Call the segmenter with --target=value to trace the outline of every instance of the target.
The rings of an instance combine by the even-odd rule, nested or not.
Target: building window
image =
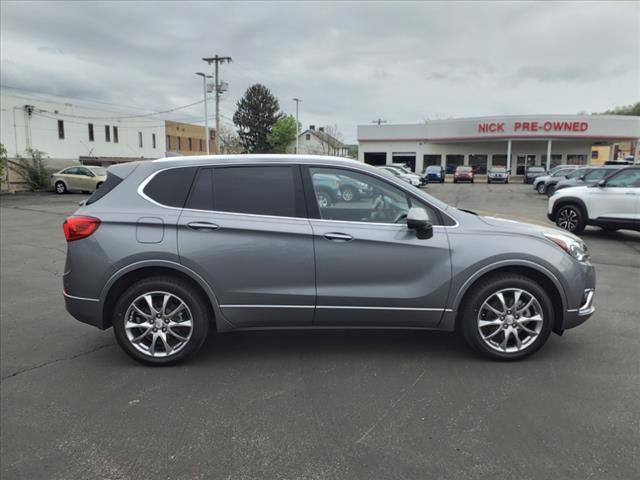
[[[105,140],[106,142],[110,142],[111,141],[110,134],[110,127],[107,125],[105,125]]]
[[[118,135],[118,128],[117,126],[113,126],[113,141],[114,143],[118,143],[119,140]]]
[[[199,150],[200,152],[204,151],[204,150],[203,146],[204,142],[201,138],[199,141]]]
[[[143,141],[142,132],[138,132],[139,147],[142,148],[143,146]]]
[[[152,135],[152,148],[156,149],[156,135],[154,132]]]
[[[170,150],[171,148],[171,137],[170,135],[166,135],[166,150]]]
[[[63,120],[59,120],[57,121],[58,133],[58,138],[60,139],[64,139],[65,137],[64,126],[64,122]]]
[[[460,154],[449,154],[445,156],[446,160],[446,174],[453,174],[455,171],[457,166],[460,166],[464,164],[464,155]]]
[[[177,138],[177,150],[180,151],[181,149],[181,138],[179,135]]]
[[[306,133],[305,138],[307,141],[311,140],[311,134],[307,134]]]
[[[93,124],[89,123],[88,126],[88,133],[89,141],[92,142],[94,141],[94,128]]]
[[[488,156],[484,154],[470,154],[469,157],[469,165],[472,166],[474,173],[479,174],[487,174],[487,162]]]
[[[594,159],[598,159],[599,154],[598,150],[592,150],[591,154],[591,158]]]
[[[190,138],[189,136],[188,141],[189,151],[192,151],[193,149],[193,145],[191,136]]]

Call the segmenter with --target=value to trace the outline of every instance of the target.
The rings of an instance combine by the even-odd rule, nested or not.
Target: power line
[[[198,100],[198,101],[185,105],[162,111],[154,112],[145,114],[141,114],[121,116],[116,116],[112,117],[108,116],[103,117],[91,116],[78,115],[62,113],[58,112],[56,115],[72,118],[86,119],[91,120],[116,120],[136,118],[141,118],[148,117],[161,114],[170,113],[179,110],[187,108],[203,103],[204,100]]]

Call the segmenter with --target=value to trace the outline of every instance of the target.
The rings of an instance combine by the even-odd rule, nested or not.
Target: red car
[[[474,184],[474,175],[473,170],[471,166],[458,166],[454,172],[453,181],[455,183],[462,181],[467,181]]]

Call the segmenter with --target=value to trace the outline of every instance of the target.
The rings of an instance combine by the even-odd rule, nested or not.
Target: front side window
[[[378,223],[404,223],[408,212],[412,206],[425,208],[431,220],[435,223],[437,218],[435,211],[415,200],[402,190],[379,179],[369,175],[348,170],[333,168],[308,168],[320,218],[326,220]]]
[[[576,169],[574,170],[565,177],[570,178],[577,178],[581,177],[587,173],[587,170],[585,169]]]
[[[628,188],[640,188],[640,169],[630,169],[619,172],[607,180],[606,187]]]
[[[596,169],[598,170],[593,170],[587,174],[585,175],[584,179],[587,181],[593,181],[598,180],[604,177],[608,172],[607,170],[603,169]]]

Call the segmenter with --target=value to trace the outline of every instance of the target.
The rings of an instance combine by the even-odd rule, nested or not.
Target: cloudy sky
[[[381,117],[391,123],[412,123],[430,119],[467,116],[539,113],[570,113],[598,111],[640,100],[640,2],[537,3],[511,2],[408,3],[394,2],[275,2],[235,3],[179,2],[1,2],[1,85],[115,104],[117,109],[159,111],[202,99],[202,82],[194,73],[207,67],[200,57],[217,54],[233,57],[233,63],[223,65],[221,79],[229,83],[229,91],[222,99],[223,122],[230,125],[236,102],[250,84],[258,82],[268,86],[279,99],[282,111],[294,113],[293,97],[303,98],[301,117],[303,125],[337,124],[346,141],[356,141],[356,126]],[[195,121],[201,118],[201,105],[175,113],[174,118]]]

